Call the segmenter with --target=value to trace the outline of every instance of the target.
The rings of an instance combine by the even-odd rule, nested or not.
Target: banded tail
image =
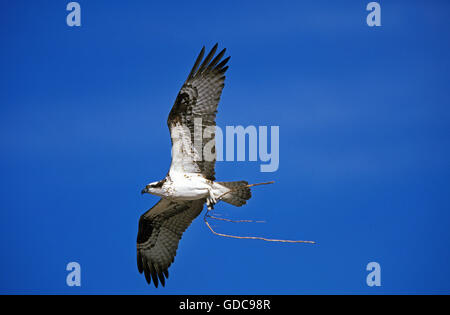
[[[224,191],[221,196],[217,198],[235,206],[239,207],[245,204],[247,200],[251,199],[251,191],[250,187],[259,185],[272,184],[273,182],[254,184],[249,185],[247,181],[237,181],[233,182],[218,182],[216,183],[224,187],[225,187]]]

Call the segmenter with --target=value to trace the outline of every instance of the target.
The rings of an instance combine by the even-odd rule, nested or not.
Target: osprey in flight
[[[157,288],[159,282],[164,286],[165,280],[168,276],[168,269],[174,261],[178,245],[183,233],[191,223],[202,211],[205,202],[210,210],[220,199],[240,208],[252,196],[247,181],[225,182],[215,182],[215,175],[215,121],[217,110],[225,79],[226,65],[230,58],[222,59],[225,53],[225,48],[214,57],[217,49],[217,43],[204,59],[205,48],[202,49],[194,65],[181,89],[169,114],[167,123],[170,131],[172,143],[172,160],[169,172],[163,180],[150,183],[142,190],[142,194],[148,193],[161,197],[160,201],[148,211],[142,215],[139,221],[139,229],[137,239],[137,264],[139,272],[144,274],[148,284],[152,281]],[[205,133],[210,135],[210,141],[204,141]]]

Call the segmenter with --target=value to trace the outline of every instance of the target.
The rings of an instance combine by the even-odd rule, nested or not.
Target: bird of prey
[[[152,282],[157,288],[159,282],[164,286],[165,280],[168,276],[168,269],[174,261],[179,242],[183,233],[191,223],[202,211],[206,202],[208,209],[212,209],[217,202],[221,200],[238,207],[243,206],[252,195],[247,181],[221,182],[215,182],[215,120],[218,106],[225,80],[226,65],[230,57],[223,59],[226,49],[224,49],[215,56],[218,45],[216,44],[204,59],[205,47],[201,49],[192,69],[178,94],[167,120],[172,142],[172,160],[169,171],[164,179],[149,184],[142,190],[142,194],[151,194],[161,197],[158,203],[140,217],[137,241],[137,264],[139,272],[144,273],[147,283]],[[205,141],[205,135],[209,137],[209,141]]]

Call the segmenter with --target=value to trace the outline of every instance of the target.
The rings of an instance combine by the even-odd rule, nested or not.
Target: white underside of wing
[[[180,124],[176,124],[170,128],[171,135],[172,141],[172,160],[170,169],[169,173],[171,174],[175,172],[178,173],[197,173],[201,171],[197,164],[195,162],[201,160],[201,155],[197,151],[194,146],[191,140],[191,136],[189,128]]]

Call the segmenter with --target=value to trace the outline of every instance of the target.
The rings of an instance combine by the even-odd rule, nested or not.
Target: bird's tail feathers
[[[249,185],[247,181],[236,181],[232,182],[217,182],[217,184],[221,185],[229,189],[218,198],[218,199],[222,200],[226,202],[235,206],[239,207],[245,204],[247,200],[251,199],[251,191],[250,187],[261,185],[270,184],[274,182],[254,184]]]

